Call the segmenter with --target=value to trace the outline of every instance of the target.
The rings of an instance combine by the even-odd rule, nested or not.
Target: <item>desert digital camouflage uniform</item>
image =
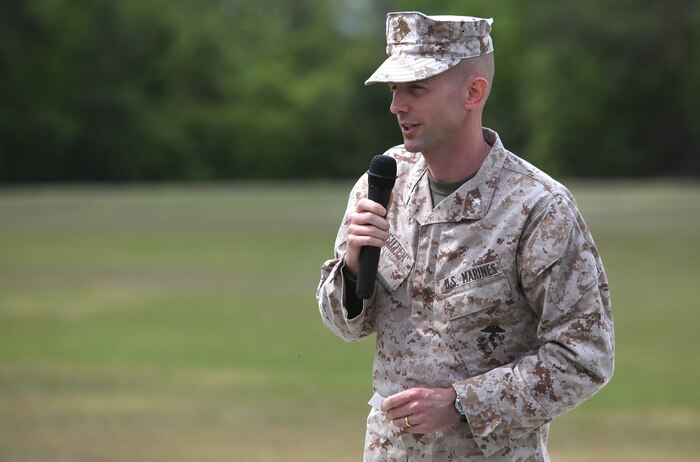
[[[392,233],[381,253],[375,294],[364,303],[361,315],[349,320],[341,301],[343,289],[342,264],[348,229],[343,221],[337,235],[334,258],[324,263],[317,297],[324,324],[346,341],[356,341],[376,333],[373,381],[375,391],[385,397],[413,387],[454,387],[465,408],[468,421],[439,432],[415,436],[394,426],[381,411],[372,409],[368,417],[365,450],[365,461],[461,461],[466,460],[549,461],[546,449],[549,422],[589,398],[610,379],[613,369],[614,338],[607,281],[597,249],[570,193],[553,179],[505,149],[496,133],[484,128],[484,138],[493,147],[476,175],[433,208],[425,159],[398,146],[385,153],[397,159],[398,177],[387,217]],[[357,201],[367,195],[367,174],[352,189],[345,216],[355,210]]]

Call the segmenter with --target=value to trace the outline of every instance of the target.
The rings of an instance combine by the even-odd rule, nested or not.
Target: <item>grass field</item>
[[[367,403],[372,393],[370,380],[372,341],[346,345],[323,328],[314,298],[321,262],[329,257],[350,184],[278,184],[268,185],[89,187],[0,190],[0,462],[151,461],[361,461]],[[628,183],[575,183],[571,185],[602,253],[610,281],[616,325],[617,367],[612,383],[590,401],[552,424],[550,451],[556,461],[696,461],[700,450],[700,324],[700,184]]]

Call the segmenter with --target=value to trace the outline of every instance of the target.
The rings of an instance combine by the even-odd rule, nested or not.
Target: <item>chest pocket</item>
[[[455,290],[443,294],[444,300],[442,313],[445,321],[451,321],[464,316],[508,303],[513,300],[513,295],[506,277],[501,273],[490,278],[468,285],[456,288]]]
[[[381,249],[380,260],[378,271],[378,277],[381,283],[391,292],[395,292],[398,287],[404,282],[412,270],[414,263],[413,259],[395,235],[391,234],[385,246]]]

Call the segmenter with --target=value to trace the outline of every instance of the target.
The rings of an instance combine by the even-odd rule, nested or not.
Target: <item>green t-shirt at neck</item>
[[[468,177],[456,182],[450,183],[443,182],[436,179],[428,172],[428,179],[433,203],[433,207],[437,206],[439,203],[458,189],[465,183],[474,177],[476,173],[473,174]]]

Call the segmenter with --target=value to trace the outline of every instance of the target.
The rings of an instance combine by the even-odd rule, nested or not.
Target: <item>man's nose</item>
[[[392,101],[390,107],[390,112],[396,115],[400,113],[407,112],[408,106],[404,94],[398,90],[394,90],[392,94]]]

